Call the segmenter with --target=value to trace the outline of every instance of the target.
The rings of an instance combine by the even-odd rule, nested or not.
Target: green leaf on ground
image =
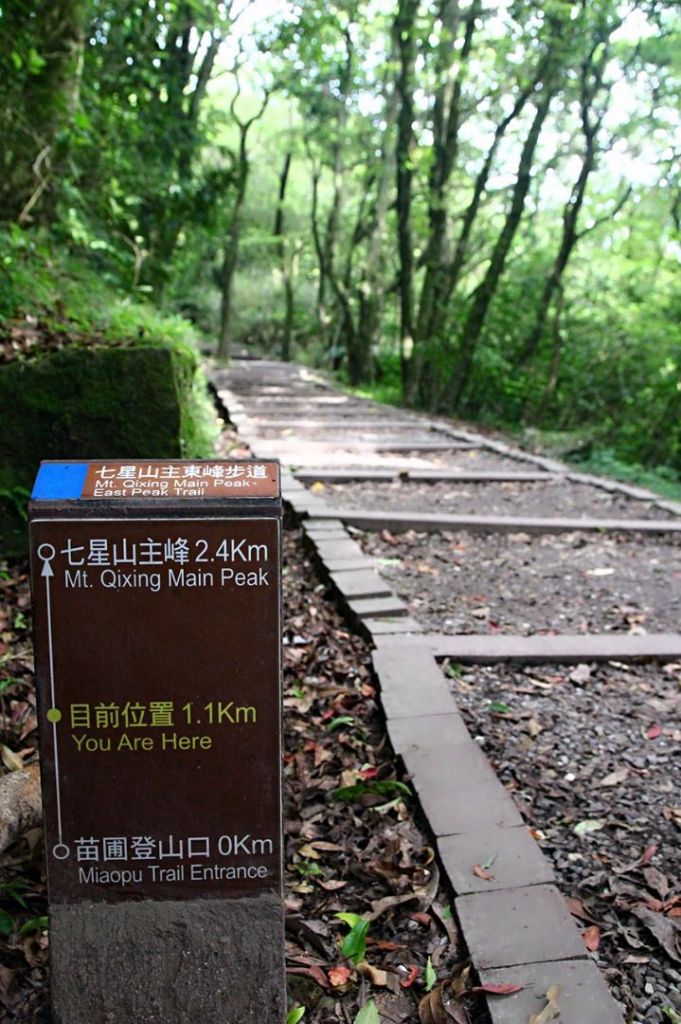
[[[8,936],[12,933],[14,926],[14,922],[12,917],[8,912],[3,909],[0,909],[0,934]]]
[[[334,718],[327,727],[328,731],[332,732],[344,725],[354,725],[355,720],[352,716],[347,715]]]
[[[298,1024],[302,1019],[306,1011],[304,1007],[295,1007],[288,1012],[286,1020],[286,1024]]]
[[[364,795],[371,794],[383,796],[398,793],[410,796],[412,795],[410,788],[405,784],[396,780],[375,781],[360,782],[350,786],[340,788],[333,791],[333,796],[337,799],[349,802],[355,801]]]
[[[369,919],[361,918],[351,926],[350,932],[345,937],[341,946],[341,952],[343,956],[351,960],[354,964],[358,964],[365,958],[366,950],[366,941],[370,923]]]
[[[380,1018],[378,1010],[374,1001],[371,1000],[363,1006],[355,1018],[353,1024],[380,1024]]]
[[[426,991],[429,992],[433,989],[437,979],[436,973],[433,967],[431,957],[429,956],[426,964],[424,976]]]
[[[28,921],[23,925],[19,931],[19,936],[23,937],[36,931],[43,931],[48,929],[49,921],[47,916],[39,916]]]

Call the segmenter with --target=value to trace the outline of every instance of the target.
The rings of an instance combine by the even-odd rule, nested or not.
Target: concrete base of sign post
[[[167,1024],[283,1024],[286,1014],[283,919],[281,898],[273,894],[238,900],[147,901],[106,904],[83,903],[51,906],[51,937],[53,1021],[57,1024]]]

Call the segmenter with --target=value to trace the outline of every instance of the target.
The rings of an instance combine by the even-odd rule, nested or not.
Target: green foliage
[[[343,956],[349,959],[355,964],[359,964],[365,959],[367,934],[370,926],[370,921],[356,914],[343,912],[335,915],[338,919],[349,925],[350,930],[343,940],[341,947],[341,952]]]
[[[7,881],[0,889],[0,895],[2,902],[10,906],[0,907],[0,935],[10,936],[16,929],[20,938],[37,930],[46,930],[48,926],[48,918],[43,916],[33,917],[21,924],[21,918],[25,916],[25,912],[31,912],[31,908],[24,895],[32,889],[31,885],[20,877]]]
[[[296,359],[333,368],[360,394],[403,403],[403,369],[418,378],[405,394],[411,403],[520,431],[584,433],[590,446],[586,465],[676,491],[681,464],[681,292],[678,281],[681,178],[678,153],[681,18],[673,2],[597,0],[587,4],[525,0],[496,5],[467,32],[468,5],[414,5],[415,66],[406,87],[397,87],[396,2],[389,7],[307,0],[260,24],[232,25],[231,5],[202,0],[131,4],[126,0],[29,0],[0,6],[0,329],[18,315],[34,316],[48,336],[170,346],[194,411],[180,426],[186,453],[200,452],[213,414],[188,353],[199,330],[212,339],[220,322],[221,270],[238,246],[230,238],[241,165],[235,109],[243,119],[257,112],[264,87],[271,90],[270,104],[248,137],[249,170],[232,297],[231,333],[236,346],[275,356],[290,331]],[[409,168],[410,296],[413,312],[404,353],[399,353],[402,319],[396,168]],[[526,176],[517,164],[542,95],[555,94]],[[397,158],[398,118],[410,101],[414,136]],[[573,241],[563,265],[557,266],[571,212],[577,210]],[[16,482],[0,482],[6,503],[23,503]],[[530,183],[514,223],[510,217],[520,179]],[[284,200],[279,202],[280,174],[288,153],[291,171]],[[489,294],[477,326],[469,317],[489,284]],[[234,56],[240,51],[239,98],[234,108]],[[591,146],[593,159],[581,194],[577,186]],[[510,119],[510,103],[526,94],[527,100]],[[504,248],[498,276],[488,273]],[[294,303],[287,317],[284,294]]]
[[[306,1011],[304,1007],[295,1007],[288,1011],[286,1020],[286,1024],[298,1024],[303,1018]]]
[[[0,405],[4,427],[0,441],[0,528],[6,553],[21,554],[25,551],[25,507],[38,465],[43,458],[170,457],[200,458],[211,453],[217,433],[217,418],[197,359],[195,330],[181,317],[163,315],[147,302],[123,297],[101,282],[91,269],[69,257],[55,259],[45,245],[16,230],[0,238],[0,254],[5,256],[0,337],[15,325],[24,331],[28,314],[51,341],[50,352],[34,351],[0,367]]]
[[[670,467],[662,466],[655,468],[648,468],[637,462],[625,462],[615,456],[612,449],[596,449],[588,458],[577,460],[580,470],[590,473],[607,476],[643,487],[671,499],[681,501],[681,474]]]

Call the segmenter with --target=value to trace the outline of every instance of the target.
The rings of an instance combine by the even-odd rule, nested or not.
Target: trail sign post
[[[280,558],[281,516],[278,465],[269,461],[42,463],[29,509],[45,832],[50,906],[53,1008],[56,1024],[178,1024],[186,1022],[280,1024],[285,1014],[281,874]]]

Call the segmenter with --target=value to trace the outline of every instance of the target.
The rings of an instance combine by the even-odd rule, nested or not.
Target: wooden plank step
[[[487,634],[454,635],[432,634],[422,639],[435,657],[449,657],[465,663],[490,664],[499,662],[532,663],[567,663],[642,660],[656,660],[667,661],[681,659],[681,634],[637,634],[604,633],[590,634],[534,635],[530,636]]]
[[[410,470],[405,474],[410,482],[418,483],[458,482],[473,483],[503,482],[516,483],[541,482],[553,481],[564,479],[564,475],[542,471],[533,472],[497,471],[488,471],[446,470],[435,469],[431,470]]]
[[[472,483],[503,482],[545,482],[563,479],[565,475],[540,471],[535,472],[450,470],[437,468],[418,470],[409,469],[404,471],[354,468],[334,470],[321,468],[317,470],[306,468],[295,472],[295,477],[300,483],[309,484],[316,482],[333,483],[368,482],[391,482],[400,478],[406,482],[423,483],[453,482]]]
[[[295,471],[294,477],[302,484],[311,484],[317,482],[335,483],[362,482],[390,482],[398,478],[398,472],[391,469],[342,469],[338,470],[328,469],[305,469]]]
[[[385,528],[397,532],[410,530],[429,532],[466,530],[471,532],[554,533],[582,531],[591,532],[608,532],[637,533],[656,535],[667,533],[674,534],[681,532],[681,520],[656,520],[528,517],[523,516],[449,515],[438,513],[419,513],[329,508],[328,513],[320,512],[314,513],[321,518],[339,518],[347,525],[371,531]]]
[[[380,443],[375,446],[375,450],[380,453],[381,452],[453,451],[478,449],[480,446],[471,442],[451,440],[434,441],[410,441],[406,437],[403,443],[398,441],[387,443]]]

